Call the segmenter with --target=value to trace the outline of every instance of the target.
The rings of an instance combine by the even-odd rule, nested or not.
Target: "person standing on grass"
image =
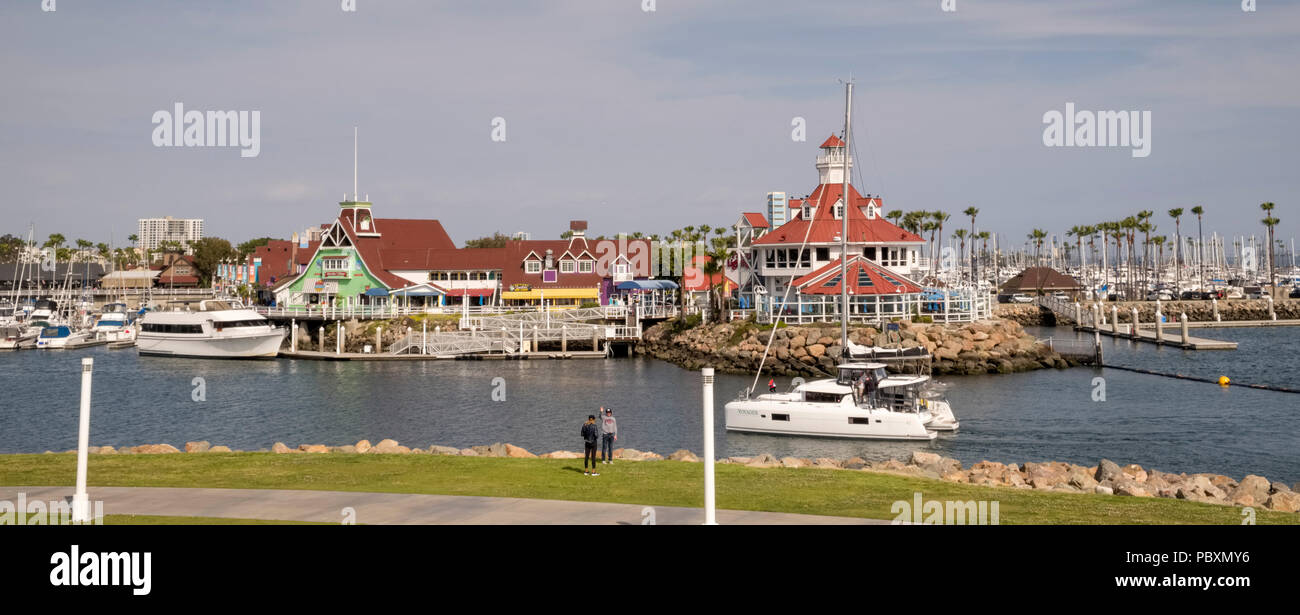
[[[600,476],[596,469],[596,449],[599,438],[599,427],[597,424],[595,415],[589,415],[587,421],[582,425],[581,434],[584,440],[584,475],[595,476]],[[588,462],[590,462],[591,471],[588,471]]]
[[[616,420],[612,415],[612,408],[604,408],[604,415],[600,418],[601,441],[601,453],[602,463],[608,464],[612,462],[612,448],[613,444],[617,439],[617,425]]]

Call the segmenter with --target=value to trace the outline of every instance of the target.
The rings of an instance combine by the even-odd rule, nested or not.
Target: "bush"
[[[689,316],[674,318],[666,322],[666,327],[671,335],[675,335],[689,329],[699,326],[702,321],[702,316],[698,314],[694,314]]]
[[[914,323],[933,323],[933,318],[928,315],[913,315],[911,322]]]

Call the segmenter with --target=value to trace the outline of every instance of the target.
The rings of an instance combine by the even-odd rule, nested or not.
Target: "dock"
[[[1076,330],[1090,333],[1098,332],[1104,335],[1119,339],[1127,339],[1170,346],[1190,350],[1235,350],[1239,344],[1235,342],[1209,339],[1190,336],[1185,337],[1179,332],[1170,333],[1170,327],[1177,331],[1178,325],[1171,325],[1162,329],[1158,338],[1153,324],[1149,329],[1145,326],[1140,324],[1137,329],[1137,337],[1133,333],[1133,326],[1129,324],[1120,324],[1116,327],[1104,326],[1099,329],[1091,326],[1075,326]]]
[[[324,361],[412,361],[467,360],[559,360],[582,359],[604,359],[607,355],[607,351],[579,351],[557,352],[543,351],[506,354],[447,355],[427,354],[411,354],[336,352],[327,352],[300,350],[296,352],[280,351],[278,358]]]

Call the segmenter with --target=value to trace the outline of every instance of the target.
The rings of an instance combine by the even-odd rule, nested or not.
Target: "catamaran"
[[[799,384],[786,393],[753,394],[752,389],[744,389],[738,398],[724,405],[726,430],[787,435],[894,440],[934,440],[938,431],[955,431],[959,425],[939,386],[925,373],[890,375],[887,363],[915,363],[928,369],[932,357],[923,349],[897,349],[860,346],[849,341],[847,317],[841,316],[841,348],[845,349],[835,377]],[[844,215],[840,234],[841,296],[842,314],[848,314],[849,260],[847,246],[849,215]],[[851,131],[850,114],[853,84],[847,84],[844,141],[845,156],[842,195],[849,195],[848,153]]]
[[[285,330],[276,326],[255,311],[231,302],[219,300],[198,301],[197,310],[176,308],[171,311],[150,311],[145,313],[138,322],[139,331],[136,337],[136,346],[140,355],[204,358],[275,358],[286,334]]]

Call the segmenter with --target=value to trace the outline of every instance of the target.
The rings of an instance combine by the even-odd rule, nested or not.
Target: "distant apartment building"
[[[175,241],[186,247],[186,253],[192,253],[191,244],[203,238],[203,219],[178,219],[169,216],[162,218],[138,219],[138,246],[145,250],[156,250],[163,241]]]
[[[787,196],[785,192],[769,192],[767,195],[766,212],[766,216],[769,228],[777,228],[785,224],[788,220],[787,216],[788,208]]]

